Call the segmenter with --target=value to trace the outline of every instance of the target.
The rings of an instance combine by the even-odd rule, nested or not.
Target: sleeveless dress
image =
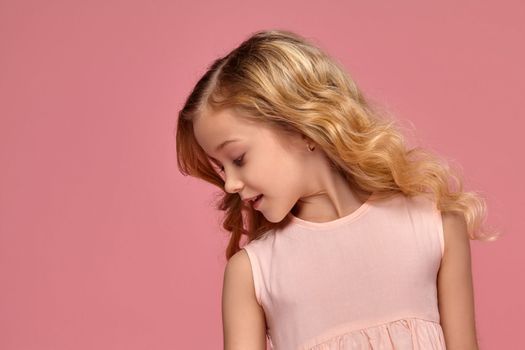
[[[437,295],[437,276],[444,250],[444,240],[441,214],[432,200],[422,195],[408,197],[401,193],[379,200],[374,192],[359,208],[348,215],[332,221],[319,223],[302,220],[289,212],[290,222],[283,228],[269,230],[243,247],[249,256],[257,301],[265,311],[268,343],[273,350],[334,350],[351,349],[440,350],[445,349],[444,335],[440,323]]]

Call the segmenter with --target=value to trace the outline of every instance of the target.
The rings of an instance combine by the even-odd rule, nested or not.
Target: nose
[[[240,191],[242,189],[243,185],[242,181],[236,177],[231,175],[233,174],[231,172],[228,176],[225,171],[224,175],[225,179],[225,184],[224,188],[226,192],[231,193],[236,193]]]

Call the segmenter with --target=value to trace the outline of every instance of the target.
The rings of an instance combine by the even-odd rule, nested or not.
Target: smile
[[[258,208],[258,206],[259,206],[263,196],[261,193],[260,195],[255,198],[255,199],[251,201],[253,208]]]

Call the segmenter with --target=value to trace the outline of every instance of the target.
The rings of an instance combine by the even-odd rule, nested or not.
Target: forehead
[[[238,113],[230,109],[226,109],[213,113],[204,113],[195,119],[193,125],[195,138],[199,144],[206,152],[211,155],[215,153],[215,148],[224,141],[232,139],[239,139],[242,141],[251,140],[259,134],[261,129],[260,125],[241,117]]]

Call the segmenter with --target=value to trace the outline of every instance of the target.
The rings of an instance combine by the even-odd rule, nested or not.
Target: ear
[[[310,138],[303,134],[301,134],[302,141],[307,142],[305,143],[315,144],[315,142]]]

